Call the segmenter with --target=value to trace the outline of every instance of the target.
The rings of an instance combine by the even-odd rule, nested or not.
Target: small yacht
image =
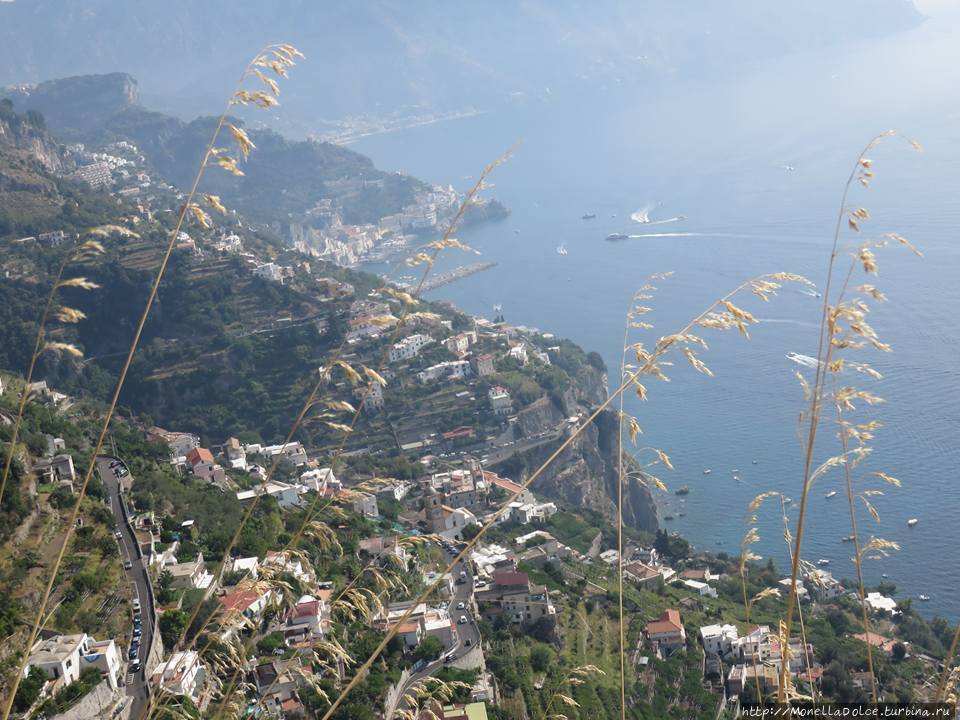
[[[915,526],[919,521],[917,518],[912,518],[907,521],[907,526],[911,527]]]
[[[737,468],[731,470],[731,473],[736,474],[740,472],[741,471]]]
[[[853,535],[849,535],[842,538],[841,537],[842,542],[853,542],[854,540],[855,539]]]
[[[832,498],[832,497],[836,496],[837,492],[835,491],[831,491],[827,493],[825,497],[828,499]]]
[[[755,465],[759,463],[758,459],[753,459],[751,463]]]
[[[569,251],[565,248],[564,244],[561,243],[556,249],[557,254],[562,255],[567,255]]]
[[[739,475],[735,474],[732,476],[735,481],[740,481],[740,479]]]
[[[793,502],[792,498],[788,497],[784,497],[784,501],[783,499],[784,504],[792,504]]]
[[[831,561],[827,559],[822,558],[817,561],[818,566],[824,566],[829,565]]]
[[[921,601],[928,601],[930,600],[930,596],[923,594],[921,594],[918,596]]]
[[[889,577],[888,574],[884,573],[880,576],[884,579],[887,579]]]
[[[711,474],[712,470],[709,468],[703,470],[703,474],[706,475],[707,475]]]

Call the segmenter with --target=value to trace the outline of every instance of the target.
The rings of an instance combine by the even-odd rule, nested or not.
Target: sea
[[[924,253],[921,259],[899,245],[878,249],[879,277],[853,281],[873,283],[889,297],[885,304],[874,304],[870,321],[893,352],[861,351],[855,356],[884,374],[880,381],[852,373],[846,380],[880,395],[886,402],[851,413],[852,420],[881,422],[870,455],[855,468],[854,486],[876,508],[879,524],[857,500],[860,534],[899,542],[900,550],[865,564],[866,581],[876,585],[885,574],[922,613],[959,620],[960,490],[960,322],[960,67],[955,41],[958,24],[948,16],[893,35],[811,53],[789,55],[718,79],[651,84],[606,82],[572,91],[521,93],[477,116],[363,138],[352,146],[383,167],[467,189],[484,165],[512,148],[511,159],[493,172],[488,193],[510,208],[509,218],[464,229],[458,236],[481,256],[451,251],[436,265],[439,270],[485,259],[497,266],[434,291],[429,297],[450,301],[469,312],[492,318],[498,305],[507,321],[569,338],[603,356],[615,383],[621,360],[624,319],[633,294],[653,273],[675,273],[657,282],[647,318],[656,328],[630,335],[651,345],[749,278],[781,270],[804,275],[822,287],[843,187],[859,151],[879,132],[898,130],[868,152],[875,176],[869,189],[854,185],[848,204],[870,211],[859,235],[844,229],[838,267],[847,268],[854,245],[892,231],[904,235]],[[668,383],[649,381],[647,402],[628,395],[626,407],[644,429],[638,445],[660,448],[672,458],[674,470],[655,470],[671,490],[656,495],[663,528],[678,531],[700,549],[736,555],[748,526],[747,505],[760,491],[777,490],[794,500],[787,513],[794,524],[801,490],[803,455],[797,424],[805,401],[794,372],[812,373],[796,356],[816,356],[820,299],[789,284],[768,303],[744,294],[738,301],[759,320],[746,339],[734,333],[701,332],[711,347],[701,357],[716,376],[698,375],[676,355]],[[812,563],[823,559],[836,577],[853,577],[850,519],[843,474],[834,470],[815,481],[801,555]],[[779,502],[761,506],[756,523],[761,539],[752,550],[786,568],[788,557]],[[835,417],[829,413],[816,450],[816,463],[837,452]],[[901,479],[902,487],[891,487],[870,474],[879,471]],[[411,271],[395,264],[372,268],[399,277]],[[632,236],[617,243],[604,240],[612,232]],[[637,451],[642,463],[653,461],[651,451]],[[630,219],[634,213],[647,213],[649,224]],[[691,491],[683,498],[672,493],[685,484]],[[919,153],[904,137],[923,145]]]

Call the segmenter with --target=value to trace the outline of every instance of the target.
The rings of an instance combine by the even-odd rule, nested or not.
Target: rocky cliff
[[[599,511],[611,520],[615,519],[618,478],[617,443],[618,424],[615,410],[605,410],[544,472],[532,485],[534,492],[558,501]],[[543,397],[518,413],[517,432],[521,440],[555,428],[568,420],[568,429],[553,441],[538,445],[513,456],[508,462],[519,480],[526,479],[543,464],[576,426],[572,418],[579,414],[585,419],[606,397],[606,374],[587,364],[577,373],[576,384],[560,396]],[[655,505],[649,489],[630,479],[624,487],[624,522],[631,527],[652,533],[658,528]]]

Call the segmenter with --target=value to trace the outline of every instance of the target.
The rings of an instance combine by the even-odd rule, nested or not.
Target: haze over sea
[[[960,88],[953,19],[931,19],[913,31],[855,46],[786,58],[731,80],[702,85],[662,86],[643,96],[604,86],[577,97],[560,97],[545,89],[538,97],[523,96],[479,116],[364,139],[355,146],[379,165],[465,188],[482,166],[515,144],[514,159],[495,172],[493,194],[512,210],[509,219],[469,229],[459,236],[498,266],[432,293],[488,318],[499,303],[507,320],[564,336],[602,354],[616,381],[624,315],[632,293],[651,272],[677,271],[659,284],[647,344],[674,330],[746,278],[785,269],[822,283],[842,185],[859,150],[872,135],[892,127],[923,143],[923,154],[894,137],[870,153],[878,177],[870,190],[854,189],[851,202],[872,212],[864,236],[899,231],[924,251],[923,260],[896,246],[879,251],[879,285],[890,301],[874,309],[872,322],[894,353],[864,352],[860,357],[882,371],[885,379],[849,378],[877,392],[887,403],[854,416],[882,421],[872,456],[857,469],[857,486],[886,491],[874,501],[883,521],[878,527],[860,507],[860,532],[898,541],[903,549],[882,562],[866,562],[867,581],[876,584],[885,572],[897,585],[896,598],[913,598],[915,608],[958,620],[960,599],[952,587],[960,544],[960,489],[957,478],[960,394],[960,251],[956,240],[960,208],[955,187],[960,166]],[[819,301],[789,286],[771,303],[744,302],[763,322],[751,329],[752,340],[705,332],[712,349],[702,357],[717,375],[711,380],[677,364],[670,385],[651,381],[649,402],[628,401],[645,432],[641,444],[662,447],[677,469],[660,473],[672,490],[689,484],[690,495],[657,494],[661,513],[678,516],[661,526],[681,533],[702,549],[738,554],[747,502],[762,490],[777,489],[799,501],[803,459],[795,425],[804,400],[787,353],[816,355]],[[842,472],[832,472],[815,484],[802,557],[828,560],[836,577],[853,577],[852,547],[840,540],[851,532]],[[759,553],[787,567],[779,504],[761,509]],[[685,220],[650,227],[631,222],[631,213],[648,206],[651,221],[684,214]],[[833,427],[824,426],[817,455],[820,461],[836,452]],[[609,232],[679,234],[605,243]],[[878,469],[903,480],[903,489],[887,487],[867,474]],[[446,257],[438,269],[472,261],[460,254]]]

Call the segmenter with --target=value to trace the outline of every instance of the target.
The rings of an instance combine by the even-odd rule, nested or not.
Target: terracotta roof
[[[319,615],[320,609],[320,603],[316,600],[299,603],[289,610],[287,617],[289,619],[300,618]]]
[[[188,464],[195,465],[200,462],[213,463],[214,459],[212,453],[207,448],[194,448],[188,452],[186,457]]]
[[[647,634],[654,634],[674,632],[678,632],[683,629],[679,611],[675,609],[666,609],[658,620],[647,624],[646,628]]]
[[[266,593],[262,593],[254,589],[243,589],[226,595],[220,598],[220,602],[228,609],[232,609],[242,613]]]
[[[398,634],[412,633],[416,633],[419,629],[419,623],[414,621],[407,621],[407,622],[400,624],[397,630]]]
[[[503,571],[495,574],[494,581],[496,585],[512,586],[515,585],[529,585],[529,578],[526,573],[513,571]]]
[[[856,639],[860,640],[880,649],[887,654],[891,654],[897,641],[891,638],[872,632],[866,634],[860,633],[853,635]]]
[[[485,472],[484,473],[486,479],[490,481],[494,484],[512,494],[516,494],[522,490],[522,486],[508,479],[499,477],[492,473]]]

